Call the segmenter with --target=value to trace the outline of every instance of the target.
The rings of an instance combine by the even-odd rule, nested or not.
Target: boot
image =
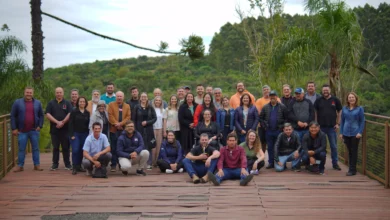
[[[73,165],[72,174],[72,175],[76,175],[79,168],[79,166],[77,165]]]
[[[35,165],[34,167],[34,171],[43,171],[43,169],[39,167],[41,166],[39,165]]]
[[[19,166],[15,167],[16,168],[12,171],[15,172],[20,172],[24,171],[24,168]]]

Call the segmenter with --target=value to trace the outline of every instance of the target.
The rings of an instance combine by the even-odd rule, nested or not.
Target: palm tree
[[[360,66],[360,58],[363,47],[363,37],[361,28],[360,28],[356,14],[350,9],[349,9],[344,1],[333,2],[329,0],[305,0],[305,8],[309,13],[313,15],[313,27],[309,30],[305,30],[297,28],[293,28],[286,34],[282,38],[274,52],[274,65],[277,66],[283,64],[287,66],[288,71],[297,74],[301,73],[310,68],[314,68],[316,70],[320,70],[325,67],[329,67],[328,76],[329,84],[332,90],[337,96],[343,100],[346,88],[341,84],[349,79],[349,82],[353,81],[354,74],[359,70],[373,75],[368,71]],[[343,75],[340,74],[343,70]]]
[[[32,75],[34,80],[39,81],[43,78],[43,65],[44,61],[43,54],[44,56],[43,49],[43,34],[41,26],[42,26],[41,4],[41,0],[31,0],[30,2],[31,8],[32,30],[32,37],[31,35],[32,45],[33,63]]]

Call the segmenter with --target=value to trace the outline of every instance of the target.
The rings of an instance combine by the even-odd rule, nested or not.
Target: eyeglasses
[[[104,108],[106,106],[102,105],[101,105],[97,107],[100,107],[98,108],[103,107]]]

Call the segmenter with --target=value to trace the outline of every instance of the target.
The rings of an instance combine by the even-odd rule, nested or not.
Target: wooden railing
[[[10,114],[6,114],[8,115],[4,115],[0,116],[0,179],[2,178],[16,165],[18,148],[17,139],[17,138],[12,135],[12,132],[10,118]]]
[[[363,133],[362,138],[359,144],[359,150],[357,167],[359,172],[370,177],[371,178],[375,179],[384,184],[385,188],[390,188],[390,129],[389,125],[390,117],[366,113],[365,114],[366,119],[365,124],[365,128]],[[345,145],[339,140],[338,148],[339,158],[344,161],[345,164],[348,165],[348,151]]]

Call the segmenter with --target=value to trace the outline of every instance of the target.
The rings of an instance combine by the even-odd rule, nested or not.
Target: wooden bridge
[[[156,169],[148,172],[148,176],[142,177],[133,175],[124,176],[119,172],[109,174],[109,179],[94,179],[81,174],[74,176],[62,166],[58,171],[48,171],[51,164],[51,153],[41,153],[41,165],[45,170],[41,172],[32,170],[31,154],[27,155],[25,171],[20,173],[9,173],[0,180],[0,219],[158,219],[303,219],[390,219],[390,200],[389,179],[389,126],[387,122],[380,122],[379,118],[367,116],[366,129],[363,138],[358,162],[360,171],[358,175],[350,177],[344,176],[348,168],[341,163],[342,171],[332,170],[329,156],[326,165],[325,175],[317,175],[305,172],[298,173],[290,171],[277,173],[272,170],[262,170],[247,187],[240,187],[238,181],[225,181],[219,188],[208,184],[192,184],[187,174],[162,174]],[[3,117],[0,127],[3,133],[2,140],[0,173],[3,177],[15,164],[17,148],[15,139],[8,135],[8,117]],[[341,142],[339,150],[341,159],[345,152]]]

